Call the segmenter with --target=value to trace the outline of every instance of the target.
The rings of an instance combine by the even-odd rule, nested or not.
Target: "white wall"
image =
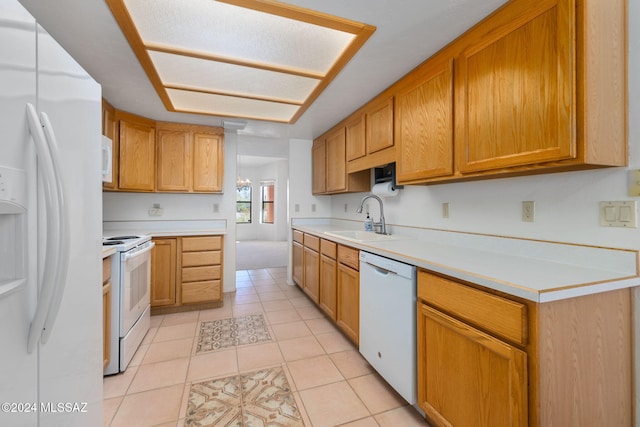
[[[291,139],[289,147],[289,189],[288,208],[289,216],[287,226],[288,240],[291,241],[291,232],[290,227],[292,218],[299,218],[322,217],[329,218],[332,213],[332,196],[316,196],[312,195],[312,161],[311,156],[312,140]],[[291,263],[288,263],[288,278],[289,284],[292,284],[291,279]],[[291,260],[291,245],[288,245],[289,250],[288,259]]]
[[[316,217],[330,217],[332,213],[331,206],[333,196],[316,196],[312,195],[312,162],[311,155],[312,141],[297,139],[290,140],[289,159],[289,175],[290,179],[289,188],[289,213],[292,218],[301,217],[301,218]]]

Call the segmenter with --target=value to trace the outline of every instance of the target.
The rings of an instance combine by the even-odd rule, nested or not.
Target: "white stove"
[[[103,246],[113,246],[117,252],[125,252],[137,247],[151,240],[151,237],[147,235],[120,235],[116,234],[112,236],[107,236],[103,237]]]
[[[151,237],[147,235],[115,235],[103,237],[103,246],[110,246],[115,248],[116,252],[112,264],[111,327],[110,350],[110,360],[104,371],[104,375],[115,374],[124,371],[132,358],[150,327],[150,287],[151,265],[151,251],[155,244],[151,241]]]

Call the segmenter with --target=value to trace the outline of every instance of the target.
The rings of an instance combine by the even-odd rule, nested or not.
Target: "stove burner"
[[[105,239],[108,240],[112,241],[115,240],[126,240],[137,239],[141,237],[139,236],[115,236],[117,237],[112,237]],[[122,243],[121,241],[120,243]]]
[[[115,240],[107,239],[110,241],[105,241],[103,242],[103,246],[105,245],[107,246],[123,244],[124,242],[119,240]]]

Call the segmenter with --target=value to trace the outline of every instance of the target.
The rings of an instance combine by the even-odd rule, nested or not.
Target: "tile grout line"
[[[367,411],[368,416],[347,422],[348,423],[371,417],[374,422],[379,425],[373,413],[369,409],[364,403],[362,396],[356,392],[350,381],[373,373],[359,373],[355,376],[347,378],[338,367],[332,355],[343,353],[354,349],[340,349],[329,353],[330,347],[322,344],[318,337],[339,332],[336,328],[329,330],[318,324],[312,327],[313,321],[320,319],[326,320],[326,316],[320,311],[321,316],[308,312],[307,307],[314,307],[310,305],[294,305],[293,299],[309,299],[307,295],[296,287],[287,284],[285,289],[281,285],[286,282],[285,276],[277,278],[269,274],[271,280],[263,274],[249,276],[250,286],[244,287],[252,290],[246,294],[256,295],[258,300],[260,309],[258,314],[262,314],[267,331],[272,338],[271,342],[276,343],[282,362],[270,367],[262,367],[257,370],[270,369],[277,367],[282,368],[286,378],[290,385],[290,390],[299,408],[301,419],[306,420],[305,425],[311,423],[305,403],[302,398],[300,389],[291,372],[288,364],[316,357],[327,357],[330,364],[340,375],[342,380],[306,388],[304,391],[343,381],[347,382],[350,390]],[[196,351],[202,323],[211,320],[218,320],[217,318],[203,320],[202,311],[200,311],[195,325],[194,342],[189,354],[189,359],[182,389],[182,397],[177,422],[184,421],[189,403],[191,386],[196,382],[204,382],[208,379],[189,381],[189,371],[192,366],[192,357],[199,355]],[[322,350],[322,355],[304,357],[293,360],[286,360],[280,343],[305,337],[312,337]],[[118,396],[121,400],[113,412],[110,422],[112,424],[139,372],[154,343],[155,336],[162,326],[175,326],[164,324],[168,318],[164,317],[157,326],[153,338],[148,345],[145,355],[141,358],[134,375],[125,390],[124,395]],[[276,336],[274,327],[299,322],[308,330],[308,334],[298,337],[291,337],[281,340]],[[298,315],[299,319],[273,323],[268,314],[291,309]],[[261,342],[232,346],[236,349],[235,354],[236,376],[253,371],[240,372],[240,355],[237,349],[266,343]],[[233,304],[233,298],[225,297],[225,304],[228,300],[230,316],[237,317],[252,314],[252,312],[239,310],[242,314],[238,316],[236,308],[247,304]],[[264,294],[270,292],[281,292],[285,298],[273,299],[269,297],[263,300]],[[278,304],[272,301],[287,301],[293,308],[286,307],[276,308]],[[381,414],[398,408],[393,408],[379,413]],[[178,340],[178,338],[161,342],[168,342]],[[301,416],[304,410],[305,417]],[[221,378],[219,375],[213,378]],[[297,295],[294,290],[298,291]],[[279,287],[279,291],[275,287]]]

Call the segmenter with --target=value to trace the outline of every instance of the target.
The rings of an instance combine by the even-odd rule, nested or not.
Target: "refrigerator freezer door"
[[[38,27],[38,109],[41,116],[48,116],[51,127],[55,130],[61,163],[59,179],[66,185],[65,205],[69,215],[69,268],[54,327],[45,343],[40,345],[40,397],[43,402],[87,403],[86,412],[68,413],[40,413],[42,425],[88,426],[102,424],[102,290],[101,254],[102,246],[101,139],[101,88],[64,50],[45,30]],[[47,213],[38,210],[41,217]]]
[[[27,335],[36,304],[37,274],[36,194],[35,153],[28,131],[25,110],[26,103],[36,103],[36,50],[35,19],[16,1],[1,1],[0,6],[0,127],[3,136],[0,142],[0,166],[25,172],[21,183],[12,179],[4,180],[5,191],[13,193],[25,210],[23,214],[0,214],[0,251],[4,254],[15,253],[19,244],[26,253],[23,262],[25,284],[15,292],[9,293],[0,299],[0,335],[2,342],[0,349],[0,401],[16,405],[8,412],[0,411],[0,426],[37,426],[37,412],[18,412],[18,404],[37,402],[37,353],[27,354]],[[7,263],[15,264],[16,260],[10,260],[0,254],[0,275],[15,276],[21,274],[14,271],[10,273]],[[18,230],[21,221],[26,222],[22,231]]]
[[[0,298],[0,361],[0,403],[6,402],[0,412],[0,426],[87,426],[102,425],[102,289],[101,260],[102,210],[100,164],[101,88],[36,22],[17,0],[2,0],[0,4],[0,127],[2,134],[0,145],[0,167],[25,170],[24,213],[0,213],[0,240],[7,238],[26,251],[23,275],[26,283],[21,288]],[[28,103],[35,105],[39,117],[45,112],[56,130],[61,160],[61,179],[68,185],[68,195],[64,202],[71,213],[69,220],[71,240],[69,246],[71,262],[55,325],[46,343],[41,340],[30,354],[27,350],[27,336],[36,308],[39,292],[38,283],[52,279],[43,274],[44,259],[42,249],[45,242],[39,239],[47,233],[47,214],[43,207],[44,192],[40,189],[34,143],[29,133],[25,108]],[[24,237],[18,237],[16,229],[24,221],[17,216],[23,216],[26,223]],[[11,250],[6,244],[0,245],[0,251]]]

